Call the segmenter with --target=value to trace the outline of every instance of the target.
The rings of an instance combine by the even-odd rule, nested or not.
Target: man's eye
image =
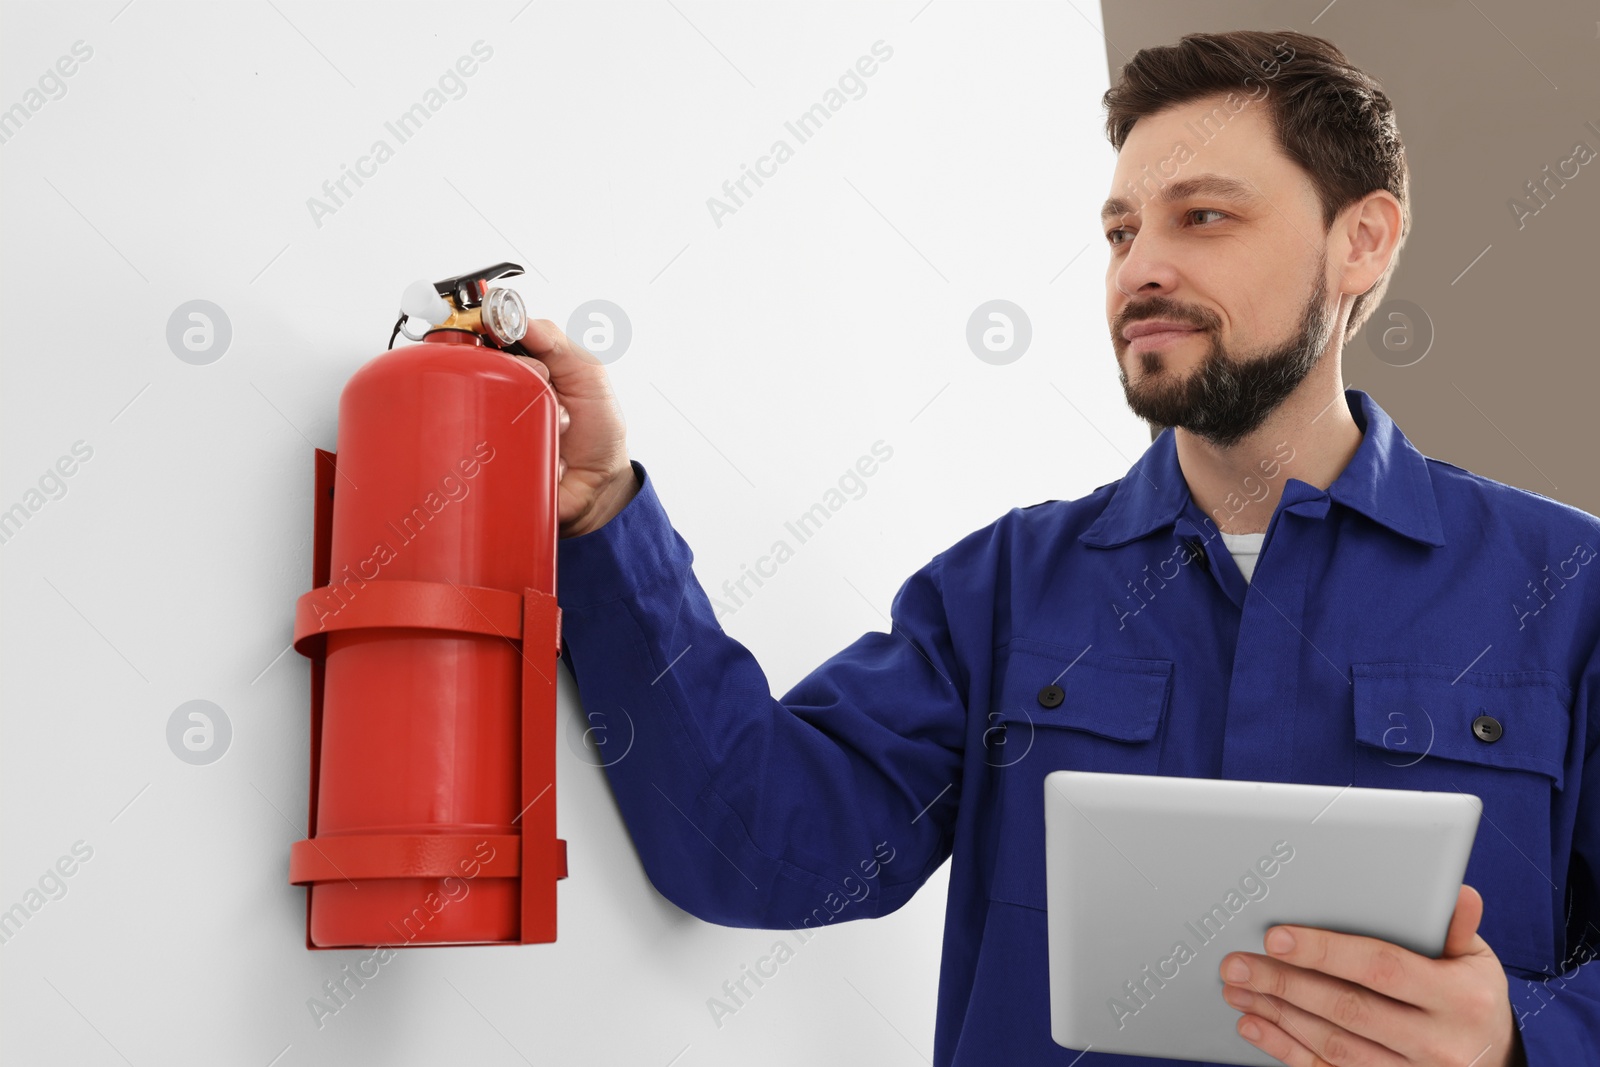
[[[1116,238],[1118,234],[1127,234],[1131,240],[1132,232],[1126,228],[1117,228],[1107,232],[1106,237],[1111,246],[1117,247],[1128,242],[1125,240],[1119,242]],[[1217,215],[1224,219],[1228,217],[1226,213],[1216,209],[1192,209],[1185,213],[1189,218],[1198,215]]]

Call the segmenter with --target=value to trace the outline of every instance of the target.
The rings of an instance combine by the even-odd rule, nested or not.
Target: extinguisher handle
[[[525,272],[519,264],[503,262],[479,270],[434,282],[436,292],[442,297],[452,297],[459,308],[465,309],[478,306],[484,289],[490,283],[502,278],[518,276]]]

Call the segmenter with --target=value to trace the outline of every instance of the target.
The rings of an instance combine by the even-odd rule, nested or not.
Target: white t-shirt
[[[1233,534],[1219,531],[1228,549],[1246,582],[1250,582],[1266,532]]]

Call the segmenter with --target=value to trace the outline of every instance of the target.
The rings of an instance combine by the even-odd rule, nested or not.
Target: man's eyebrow
[[[1168,203],[1192,197],[1203,196],[1227,199],[1242,203],[1256,202],[1260,198],[1248,184],[1240,180],[1220,175],[1209,174],[1191,177],[1169,183],[1154,198],[1155,203]],[[1138,214],[1137,208],[1128,201],[1118,197],[1112,197],[1102,206],[1101,217],[1103,221],[1114,217]]]

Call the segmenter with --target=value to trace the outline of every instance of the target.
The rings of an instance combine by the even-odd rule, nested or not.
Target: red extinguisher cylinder
[[[519,942],[526,939],[518,851],[526,800],[523,727],[530,671],[554,679],[555,653],[524,639],[517,619],[526,590],[555,596],[557,406],[548,384],[526,364],[462,330],[435,330],[423,342],[388,351],[355,372],[341,394],[327,585],[308,595],[315,626],[326,634],[312,840],[300,843],[327,854],[327,869],[311,889],[307,936],[316,947]],[[383,877],[358,859],[366,843],[393,859]],[[339,856],[363,868],[338,878]],[[371,627],[347,625],[375,614],[388,623]],[[554,784],[536,803],[554,805]]]

